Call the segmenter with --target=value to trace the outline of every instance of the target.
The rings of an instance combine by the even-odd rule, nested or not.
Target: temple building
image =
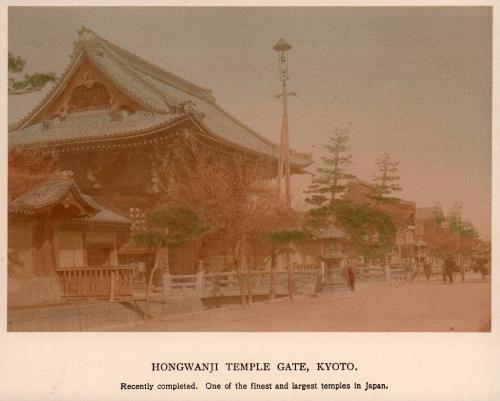
[[[168,190],[164,174],[175,170],[176,161],[189,146],[209,151],[217,157],[227,155],[242,154],[249,160],[265,165],[271,178],[276,175],[279,153],[278,146],[245,125],[218,105],[211,90],[203,88],[152,64],[82,27],[68,66],[43,99],[28,113],[16,122],[9,121],[9,150],[46,151],[56,157],[60,169],[73,172],[73,181],[82,195],[77,202],[80,207],[89,212],[93,211],[93,202],[112,206],[129,220],[132,231],[143,228],[147,212],[161,205],[161,195]],[[219,259],[222,252],[202,240],[169,249],[170,272],[174,274],[192,274],[200,258],[212,259],[211,266]],[[152,251],[130,242],[112,250],[112,264],[151,263]],[[310,156],[291,151],[291,173],[301,173],[303,168],[311,163]],[[59,263],[61,268],[70,266],[72,262],[62,257]],[[57,264],[51,262],[46,269],[57,268]],[[105,258],[102,252],[96,258]]]
[[[69,269],[80,269],[77,273],[82,283],[90,277],[81,274],[81,268],[93,268],[118,266],[118,249],[128,240],[130,220],[111,208],[105,207],[80,191],[69,173],[58,173],[48,177],[9,203],[8,239],[9,287],[9,306],[29,304],[57,302],[64,291],[68,295],[79,290],[91,293],[90,289],[78,288],[64,288],[55,284],[59,281],[55,271],[60,272],[64,283],[66,276],[63,272]],[[102,291],[107,293],[107,287]]]

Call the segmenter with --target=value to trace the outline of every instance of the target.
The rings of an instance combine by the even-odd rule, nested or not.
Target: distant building
[[[414,255],[414,246],[416,239],[415,231],[416,227],[416,203],[412,201],[408,201],[401,199],[395,200],[392,199],[385,201],[381,199],[381,194],[374,185],[358,179],[348,181],[346,190],[343,196],[344,200],[366,205],[370,207],[384,212],[389,215],[396,229],[396,236],[395,240],[397,247],[397,253],[393,253],[393,263],[401,264],[402,263],[408,264],[412,262]]]
[[[427,233],[435,232],[440,229],[443,228],[445,220],[444,214],[441,206],[434,206],[432,207],[417,207],[416,212],[416,231],[417,235],[425,237]]]

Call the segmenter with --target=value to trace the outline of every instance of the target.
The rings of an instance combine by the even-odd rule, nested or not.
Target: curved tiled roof
[[[18,131],[11,132],[9,135],[9,147],[18,147],[38,145],[53,145],[67,143],[77,140],[97,140],[103,138],[118,137],[122,135],[127,135],[140,133],[153,130],[168,124],[173,121],[178,117],[172,114],[155,114],[143,111],[139,111],[123,116],[119,119],[114,119],[107,109],[69,114],[65,119],[55,119],[51,121],[48,128],[44,128],[43,123],[34,124]]]
[[[18,123],[13,125],[9,136],[10,146],[24,146],[42,144],[56,144],[69,140],[95,138],[140,132],[167,122],[182,113],[186,116],[190,114],[196,119],[200,126],[211,134],[227,143],[275,158],[279,158],[279,149],[275,144],[260,135],[222,109],[215,101],[210,91],[151,64],[144,60],[100,37],[86,28],[82,28],[79,40],[76,44],[72,62],[58,82],[35,109]],[[80,115],[68,115],[67,119],[69,123],[56,121],[54,128],[43,130],[41,124],[30,125],[30,121],[48,104],[53,101],[70,76],[85,56],[109,80],[120,90],[143,107],[145,111],[133,113],[122,122],[108,121],[103,113],[96,113],[84,117]],[[300,168],[312,163],[309,156],[291,152],[291,163]],[[192,105],[193,111],[184,110],[182,106],[188,103]],[[89,118],[97,118],[94,124]],[[78,121],[83,125],[79,128]],[[103,130],[99,135],[98,130]]]
[[[130,225],[130,220],[115,211],[101,205],[90,196],[82,194],[71,177],[63,174],[54,174],[34,186],[29,190],[9,203],[9,213],[17,214],[32,215],[41,209],[48,208],[61,202],[71,193],[88,212],[87,215],[71,218],[67,218],[66,221],[79,224],[98,223]]]
[[[73,180],[63,175],[56,174],[49,177],[37,184],[20,196],[9,203],[9,211],[16,213],[32,214],[41,209],[54,205],[63,200],[71,192],[85,208],[94,211],[98,211],[93,205],[89,204],[77,188]]]

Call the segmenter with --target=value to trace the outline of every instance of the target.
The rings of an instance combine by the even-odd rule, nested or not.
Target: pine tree
[[[146,292],[145,307],[144,316],[145,320],[149,319],[149,303],[154,275],[158,271],[162,271],[162,295],[165,296],[163,276],[163,266],[166,260],[162,260],[163,248],[172,245],[179,245],[201,236],[207,231],[207,227],[201,217],[195,212],[189,208],[173,207],[168,208],[158,209],[148,214],[148,228],[133,237],[137,242],[144,245],[155,249],[155,254],[154,265],[149,277]],[[168,259],[168,250],[165,255]]]
[[[380,194],[381,198],[386,198],[394,192],[401,191],[401,188],[397,181],[401,178],[397,174],[398,166],[400,161],[393,161],[388,153],[384,153],[382,157],[375,162],[378,168],[378,175],[374,175],[373,178],[374,183]]]
[[[325,166],[317,169],[318,175],[313,181],[305,192],[312,195],[305,200],[317,208],[333,206],[335,202],[346,189],[346,181],[355,177],[347,171],[352,163],[349,145],[349,129],[337,129],[334,134],[330,139],[330,143],[324,146],[328,152],[328,157],[321,157]]]
[[[23,72],[26,64],[25,60],[18,56],[13,55],[12,53],[8,53],[8,70],[9,74],[8,85],[8,91],[9,95],[20,95],[40,90],[48,83],[56,80],[56,76],[54,72],[48,73],[37,73],[31,74],[25,73],[23,79],[16,79],[15,75]]]

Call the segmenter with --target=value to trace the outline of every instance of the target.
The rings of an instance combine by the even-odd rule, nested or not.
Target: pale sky
[[[400,161],[401,198],[417,201],[417,206],[442,205],[446,212],[455,202],[462,203],[462,214],[480,229],[482,237],[490,239],[491,167],[491,95],[492,13],[489,7],[418,7],[244,8],[210,8],[68,7],[24,8],[9,8],[9,50],[27,60],[27,71],[53,71],[60,74],[68,63],[78,28],[83,24],[103,37],[161,67],[212,90],[219,104],[261,134],[278,142],[281,119],[280,101],[274,96],[279,92],[277,58],[271,47],[283,36],[293,47],[289,57],[290,75],[289,86],[299,97],[290,99],[290,134],[292,147],[299,151],[314,152],[316,160],[323,145],[335,128],[350,126],[354,164],[352,172],[367,181],[371,180],[376,159],[385,151]],[[294,179],[295,202],[300,203],[300,191],[307,179]]]

